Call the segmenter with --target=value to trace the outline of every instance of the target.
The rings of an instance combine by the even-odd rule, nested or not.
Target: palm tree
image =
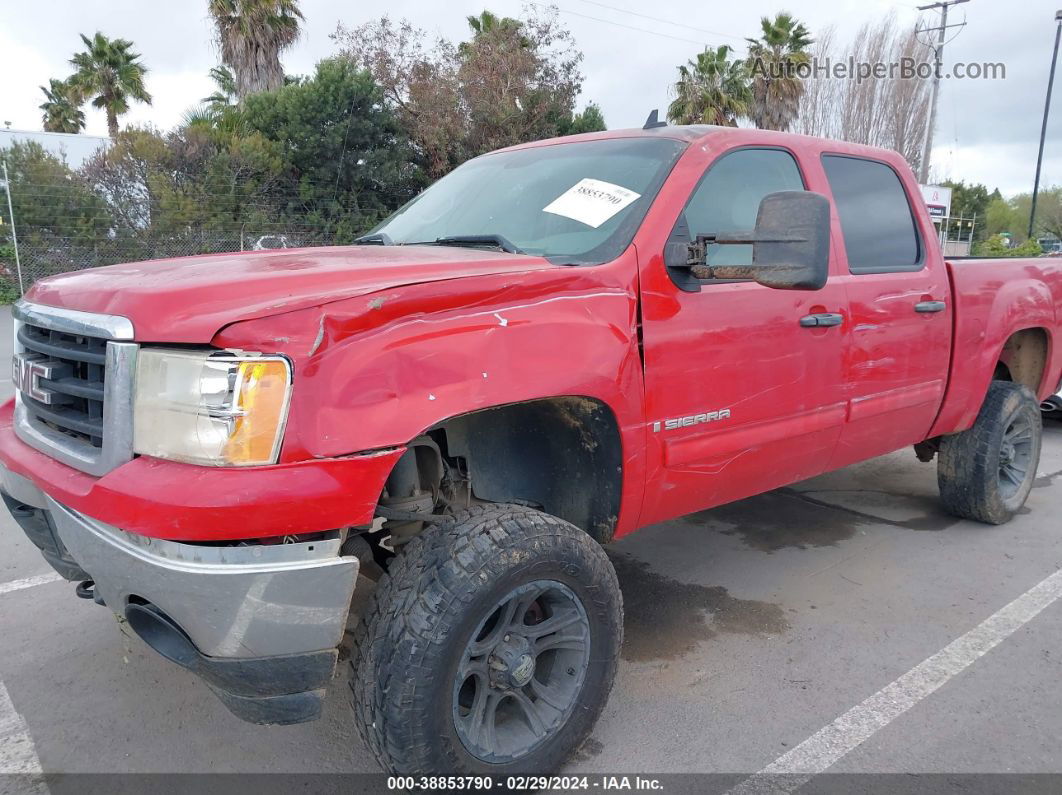
[[[475,35],[484,34],[499,29],[509,32],[515,32],[521,28],[522,24],[519,20],[508,17],[500,17],[488,10],[484,10],[477,16],[466,16],[467,21]]]
[[[43,119],[43,127],[45,131],[63,133],[79,133],[85,126],[85,116],[80,107],[83,100],[80,94],[71,84],[69,80],[59,80],[52,78],[49,82],[49,87],[40,87],[46,98],[45,102],[38,107],[44,112]]]
[[[279,57],[281,52],[292,45],[300,35],[300,21],[304,18],[296,0],[209,0],[208,8],[217,28],[217,38],[223,62],[230,67],[235,78],[236,94],[240,101],[252,94],[277,89],[284,85],[284,73]]]
[[[797,67],[808,62],[809,56],[807,50],[813,41],[807,28],[788,13],[780,12],[773,21],[766,17],[761,18],[762,36],[758,39],[749,39],[748,67],[752,75],[753,102],[750,116],[758,128],[786,131],[797,117],[800,100],[804,92],[804,85],[797,73]]]
[[[500,17],[488,10],[484,10],[478,16],[472,15],[465,17],[473,33],[473,41],[485,36],[493,36],[497,34],[507,40],[512,39],[525,49],[529,49],[533,46],[529,38],[521,33],[525,25],[520,20],[509,17]],[[464,57],[468,57],[472,53],[471,42],[461,42],[458,47],[458,52]]]
[[[236,103],[237,95],[236,81],[231,71],[225,65],[210,68],[209,75],[218,88],[211,95],[202,99],[212,110],[222,111]]]
[[[146,90],[144,80],[147,70],[139,60],[140,55],[132,51],[133,42],[122,39],[109,39],[98,31],[91,40],[82,33],[81,38],[87,49],[74,55],[70,62],[75,67],[75,73],[70,80],[74,88],[84,97],[92,97],[92,106],[105,110],[109,134],[113,139],[118,133],[118,117],[128,112],[130,100],[151,104],[151,97]]]
[[[727,44],[714,49],[706,49],[687,64],[679,66],[679,78],[674,87],[675,99],[668,108],[668,119],[677,124],[710,124],[735,127],[739,118],[748,115],[752,100],[747,71],[744,62],[730,59],[729,55],[732,50]]]

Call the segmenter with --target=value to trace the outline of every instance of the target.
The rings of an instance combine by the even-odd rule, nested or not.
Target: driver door
[[[848,327],[845,289],[834,277],[836,263],[831,252],[831,276],[824,288],[816,291],[775,290],[750,281],[700,281],[693,291],[684,290],[669,277],[660,257],[653,257],[641,280],[649,473],[643,522],[653,522],[722,504],[821,473],[827,467],[844,423],[843,364]],[[782,148],[741,148],[719,155],[706,169],[675,225],[678,230],[685,221],[692,236],[753,230],[760,201],[772,192],[808,189],[794,154]],[[712,264],[750,264],[752,246],[717,246],[708,249]],[[837,315],[838,325],[807,327],[800,320],[811,314]]]

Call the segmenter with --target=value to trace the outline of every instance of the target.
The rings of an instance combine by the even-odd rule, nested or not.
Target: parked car
[[[1023,506],[1036,474],[1041,442],[1040,403],[1060,386],[1062,262],[1044,259],[944,260],[914,177],[901,156],[890,151],[769,131],[693,126],[605,132],[526,144],[473,159],[430,187],[352,247],[253,252],[85,270],[40,281],[17,306],[16,398],[0,409],[0,459],[4,499],[24,531],[79,594],[117,612],[149,646],[200,676],[235,715],[258,724],[316,719],[335,667],[358,571],[380,577],[358,626],[351,659],[353,720],[380,765],[395,773],[505,774],[554,771],[588,735],[610,694],[623,635],[621,590],[603,545],[645,526],[740,499],[911,445],[924,462],[936,458],[941,502],[956,516],[993,524],[1005,523]]]
[[[256,239],[251,250],[257,251],[279,249],[285,249],[294,247],[286,235],[263,235]]]

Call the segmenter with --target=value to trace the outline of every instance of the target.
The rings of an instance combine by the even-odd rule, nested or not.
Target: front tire
[[[548,774],[558,769],[589,735],[607,699],[614,678],[622,635],[622,600],[614,570],[601,547],[582,531],[558,518],[519,505],[487,505],[463,510],[450,522],[431,526],[404,547],[379,583],[355,636],[351,685],[357,729],[382,767],[396,775],[479,775]]]
[[[973,427],[960,433],[942,437],[938,461],[938,483],[942,502],[948,511],[957,516],[997,525],[1009,521],[1025,503],[1035,479],[1040,456],[1042,433],[1041,413],[1035,397],[1027,387],[1007,381],[993,381]]]

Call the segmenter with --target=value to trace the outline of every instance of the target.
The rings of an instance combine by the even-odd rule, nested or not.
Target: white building
[[[39,144],[46,150],[64,159],[71,168],[76,169],[95,154],[100,148],[109,146],[112,141],[109,137],[21,130],[13,129],[0,129],[0,150],[9,147],[12,143],[33,141]]]

